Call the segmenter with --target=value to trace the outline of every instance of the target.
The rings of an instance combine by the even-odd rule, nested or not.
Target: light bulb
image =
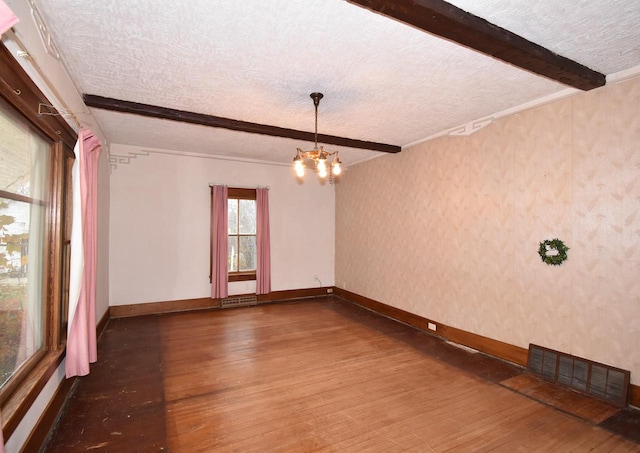
[[[334,161],[332,165],[332,173],[337,176],[337,175],[341,174],[341,167],[340,162],[336,162]]]
[[[296,173],[298,177],[303,177],[304,175],[304,165],[302,159],[296,159],[298,160],[294,160],[294,168]]]
[[[326,165],[319,165],[318,168],[318,173],[321,178],[326,178],[327,176],[327,170]]]

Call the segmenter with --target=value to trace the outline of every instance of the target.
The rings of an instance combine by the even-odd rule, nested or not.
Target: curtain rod
[[[219,185],[240,189],[270,189],[270,186],[244,186],[232,185],[221,183],[209,183],[209,187],[213,187],[217,185]]]

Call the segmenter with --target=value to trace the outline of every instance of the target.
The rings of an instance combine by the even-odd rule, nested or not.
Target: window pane
[[[228,234],[238,234],[238,199],[228,199]]]
[[[256,200],[240,200],[239,213],[239,234],[256,234]]]
[[[2,158],[2,164],[0,168],[0,190],[40,200],[45,200],[47,187],[46,180],[49,170],[49,145],[37,135],[14,114],[4,103],[0,101],[0,154]]]
[[[4,386],[18,368],[42,347],[45,318],[43,283],[46,205],[44,201],[48,186],[50,148],[48,144],[0,103],[0,153],[3,159],[0,174],[0,189],[4,191],[4,197],[0,197],[0,331],[2,338],[0,345],[0,387]],[[12,194],[19,195],[14,200]]]
[[[239,259],[239,271],[246,271],[255,270],[257,261],[256,256],[256,236],[240,236],[239,239],[240,250]]]
[[[228,236],[228,272],[238,272],[238,236]]]

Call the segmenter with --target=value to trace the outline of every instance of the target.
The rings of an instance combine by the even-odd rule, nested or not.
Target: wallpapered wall
[[[501,120],[469,137],[445,137],[352,167],[338,185],[336,195],[336,286],[442,323],[525,348],[534,343],[632,371],[632,383],[640,384],[640,147],[640,77],[545,105]],[[557,237],[570,247],[568,260],[558,267],[544,264],[537,253],[539,242]]]

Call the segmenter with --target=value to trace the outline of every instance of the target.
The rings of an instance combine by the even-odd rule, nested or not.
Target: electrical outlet
[[[438,330],[437,329],[436,324],[431,322],[428,322],[428,329],[434,331]]]
[[[333,288],[327,288],[327,293],[333,293]]]

